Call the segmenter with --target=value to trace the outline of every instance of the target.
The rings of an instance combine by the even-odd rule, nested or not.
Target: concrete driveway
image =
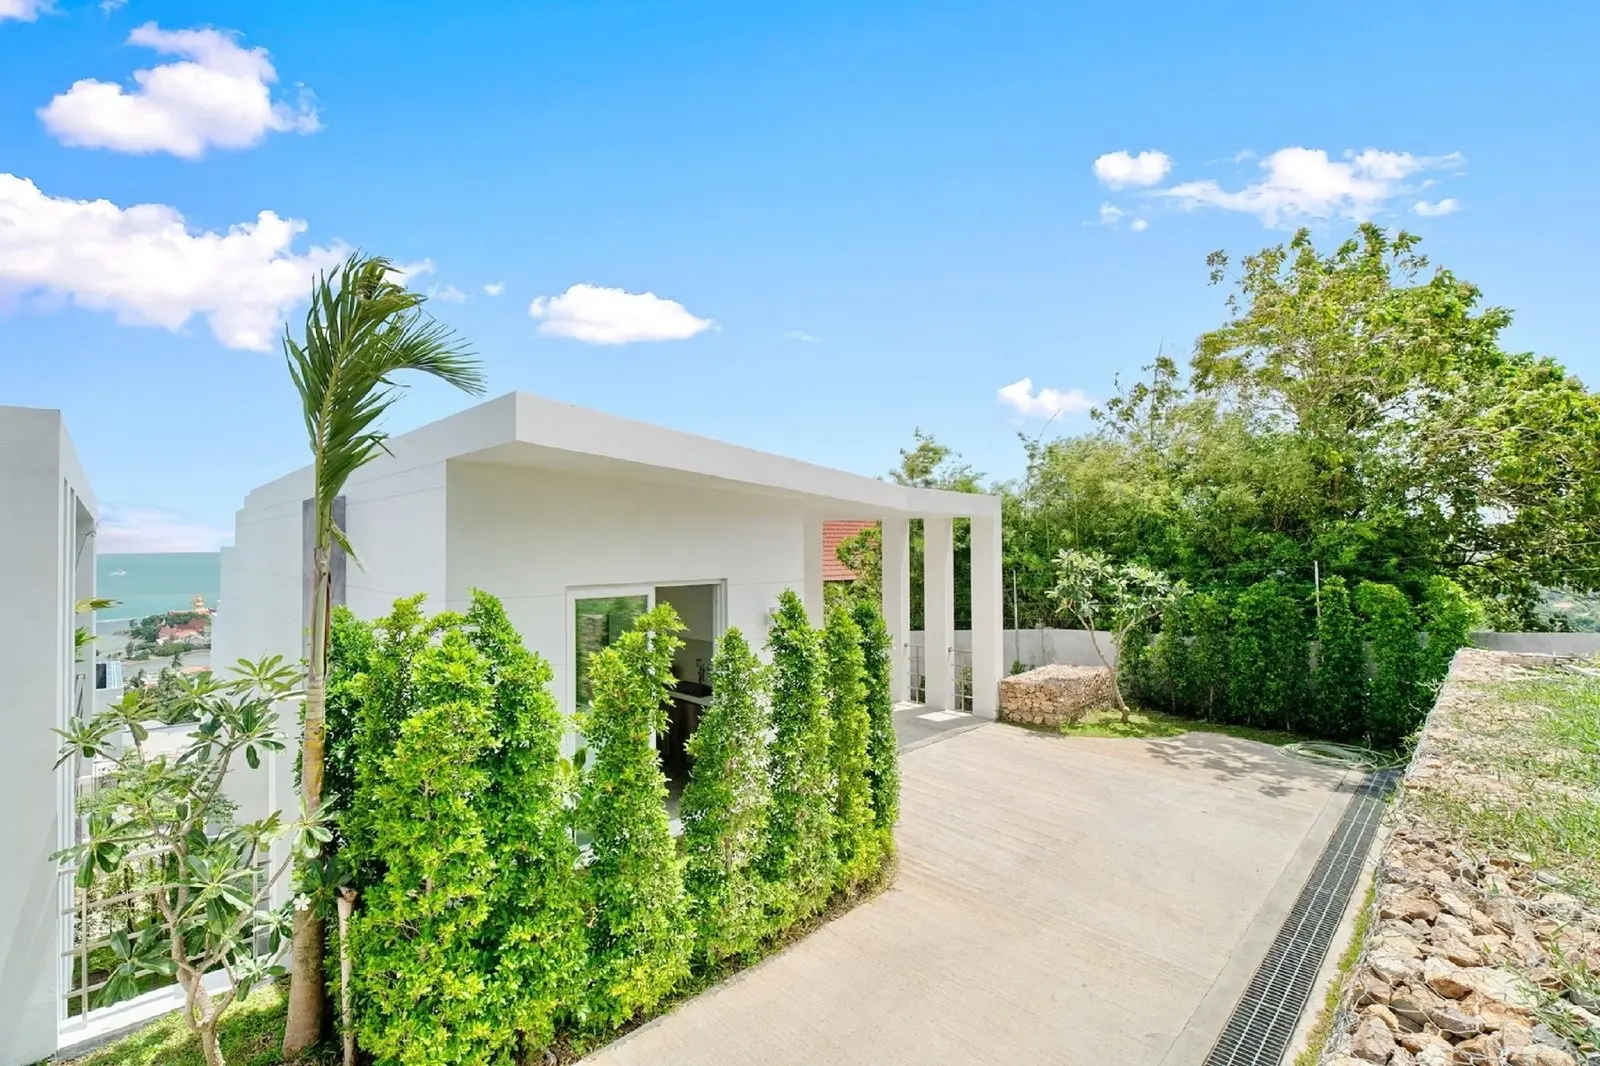
[[[1294,762],[1268,746],[1203,733],[1157,741],[1065,738],[991,724],[951,732],[905,753],[899,877],[894,887],[772,958],[586,1059],[598,1066],[956,1063],[1187,1066],[1203,1059],[1270,942],[1349,798],[1342,773]]]

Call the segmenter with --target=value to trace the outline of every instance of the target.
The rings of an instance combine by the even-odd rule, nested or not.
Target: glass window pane
[[[575,603],[575,640],[576,702],[579,709],[591,706],[591,692],[588,675],[588,660],[591,655],[610,645],[632,626],[636,618],[648,611],[648,595],[633,595],[577,599]]]

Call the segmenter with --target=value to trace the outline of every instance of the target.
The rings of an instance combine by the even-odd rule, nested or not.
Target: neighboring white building
[[[530,648],[551,662],[556,697],[567,712],[577,704],[579,641],[588,649],[604,644],[636,608],[671,601],[689,625],[678,676],[693,683],[710,661],[711,644],[726,626],[737,626],[759,647],[778,594],[787,587],[801,592],[814,619],[820,623],[823,595],[823,522],[833,518],[883,521],[885,614],[896,645],[895,694],[909,694],[909,520],[925,521],[927,645],[926,703],[951,707],[956,686],[952,518],[972,520],[973,711],[993,717],[1001,673],[1000,503],[997,497],[909,488],[518,393],[509,394],[388,441],[390,451],[353,476],[345,490],[343,524],[356,556],[335,579],[335,598],[366,619],[386,614],[396,598],[426,592],[431,610],[464,608],[474,587],[499,597]],[[235,546],[223,552],[221,604],[213,638],[215,663],[272,654],[301,659],[308,612],[310,467],[254,489],[237,515]],[[283,757],[264,785],[267,810],[292,800],[292,758]]]
[[[55,768],[59,739],[51,730],[65,725],[69,716],[89,710],[94,675],[92,647],[74,656],[74,631],[93,624],[92,615],[75,615],[76,602],[94,596],[96,503],[59,411],[0,406],[0,671],[0,707],[4,707],[5,743],[0,746],[0,889],[0,1066],[21,1066],[54,1056],[67,1022],[66,993],[70,986],[70,961],[63,954],[71,945],[72,884],[59,876],[50,855],[73,842],[73,764]]]

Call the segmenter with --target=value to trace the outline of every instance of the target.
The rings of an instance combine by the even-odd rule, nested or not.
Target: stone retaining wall
[[[1003,720],[1024,724],[1057,728],[1064,723],[1077,723],[1092,709],[1112,703],[1112,674],[1107,668],[1057,664],[1044,666],[1002,679],[1000,684],[999,715]]]
[[[1421,737],[1392,817],[1394,828],[1381,856],[1370,932],[1355,968],[1344,980],[1341,1009],[1321,1061],[1334,1066],[1600,1066],[1600,1049],[1574,1033],[1600,1034],[1600,1005],[1592,993],[1600,979],[1600,905],[1580,884],[1593,873],[1572,870],[1559,853],[1536,859],[1464,826],[1460,811],[1535,817],[1548,810],[1551,784],[1544,776],[1521,769],[1525,751],[1536,761],[1553,753],[1539,738],[1540,717],[1549,712],[1531,698],[1508,699],[1505,685],[1558,667],[1552,658],[1466,649],[1458,654]]]

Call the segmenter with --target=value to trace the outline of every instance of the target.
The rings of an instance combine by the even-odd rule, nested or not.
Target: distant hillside
[[[1582,593],[1565,590],[1546,589],[1544,593],[1541,614],[1553,629],[1577,632],[1600,632],[1600,593]]]

